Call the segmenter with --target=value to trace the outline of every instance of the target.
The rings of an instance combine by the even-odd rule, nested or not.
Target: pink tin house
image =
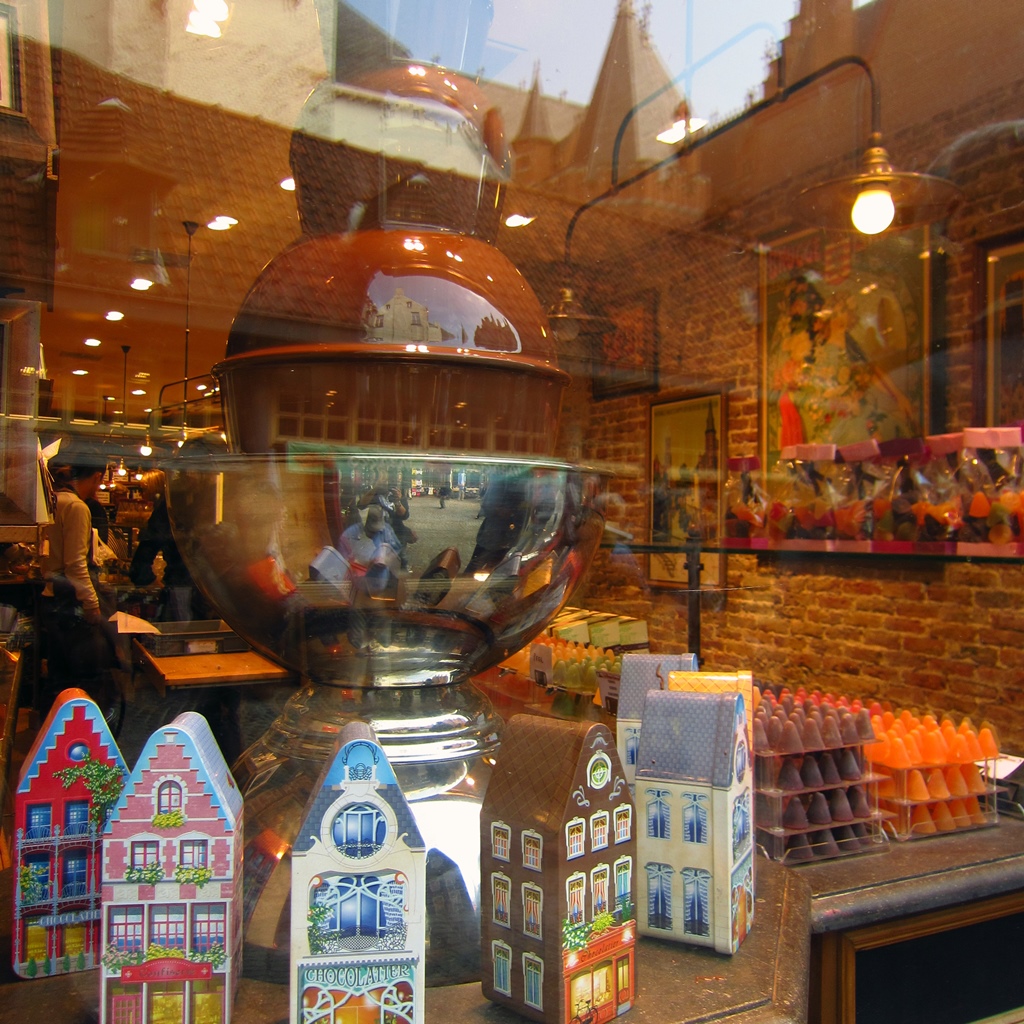
[[[204,717],[188,711],[150,736],[106,825],[103,842],[103,904],[100,1021],[109,1024],[227,1024],[240,971],[242,848],[242,798]]]
[[[128,771],[100,709],[83,690],[66,689],[57,697],[23,764],[14,798],[14,895],[12,929],[12,960],[15,973],[30,978],[95,968],[99,961],[101,902],[100,881],[100,855],[105,817],[119,795]]]

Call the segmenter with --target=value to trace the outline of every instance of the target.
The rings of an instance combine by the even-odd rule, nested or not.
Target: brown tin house
[[[634,806],[611,731],[601,723],[564,721],[522,714],[510,720],[484,801],[481,819],[481,970],[484,995],[526,1017],[552,1024],[600,1024],[630,1009],[636,997],[635,960],[636,847]]]

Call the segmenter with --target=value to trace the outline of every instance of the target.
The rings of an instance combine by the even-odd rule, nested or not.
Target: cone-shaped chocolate
[[[787,828],[806,828],[808,825],[808,819],[803,804],[799,798],[794,797],[790,799],[783,813],[783,826]]]
[[[860,781],[862,774],[856,756],[851,748],[845,748],[839,751],[837,765],[841,778],[846,781]]]
[[[818,764],[823,784],[827,786],[839,785],[842,780],[840,775],[833,755],[826,750],[818,756]]]
[[[830,749],[834,749],[844,746],[843,741],[837,720],[832,716],[826,716],[821,729],[824,746]]]
[[[796,791],[806,788],[802,776],[802,772],[797,769],[796,764],[792,759],[787,758],[783,762],[780,768],[777,783],[779,789],[787,791]]]
[[[847,792],[847,799],[851,812],[855,818],[868,818],[871,814],[871,810],[865,789],[861,786],[851,786]]]
[[[823,749],[824,745],[820,728],[813,718],[808,718],[804,723],[802,731],[802,736],[803,746],[805,751],[815,751]]]
[[[810,840],[812,850],[816,859],[824,859],[836,857],[840,855],[840,851],[831,831],[828,828],[818,832],[812,833]]]
[[[824,783],[817,759],[813,756],[808,755],[804,759],[801,767],[800,774],[804,786],[809,789],[815,789],[823,787]]]
[[[754,717],[752,729],[754,747],[755,753],[763,753],[770,750],[770,745],[768,740],[763,717]]]
[[[816,792],[811,797],[807,812],[807,819],[811,824],[824,825],[831,824],[833,819],[829,809],[829,804],[823,792]]]
[[[783,859],[784,863],[805,862],[815,859],[812,851],[806,834],[799,833],[789,838]]]
[[[867,742],[871,742],[876,738],[872,724],[870,715],[866,709],[862,709],[857,715],[857,730],[861,740]]]
[[[846,793],[843,789],[836,789],[831,792],[829,796],[829,807],[832,819],[837,822],[848,822],[854,819],[854,815]]]
[[[802,753],[804,748],[799,731],[792,721],[787,721],[784,725],[779,743],[776,748],[779,753],[790,754]]]
[[[841,716],[840,723],[840,732],[844,745],[856,745],[863,741],[857,728],[857,716],[851,713],[846,713]]]
[[[852,827],[847,825],[835,827],[832,831],[838,848],[841,853],[845,854],[858,852],[860,848],[860,842]]]

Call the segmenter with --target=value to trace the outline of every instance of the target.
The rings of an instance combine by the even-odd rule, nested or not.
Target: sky
[[[759,90],[766,73],[765,51],[787,35],[789,21],[796,13],[798,0],[650,0],[651,37],[662,60],[672,76],[682,75],[680,91],[689,93],[692,115],[718,121],[743,109],[749,89]],[[549,95],[566,94],[566,98],[583,104],[589,100],[613,25],[618,0],[493,0],[493,15],[484,62],[485,76],[511,85],[530,84],[535,61],[540,61],[542,91]],[[644,0],[634,0],[636,11],[642,10]]]

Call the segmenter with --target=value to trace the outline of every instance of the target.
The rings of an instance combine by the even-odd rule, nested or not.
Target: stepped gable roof
[[[743,698],[737,693],[711,694],[653,690],[647,693],[636,768],[636,780],[662,780],[708,784],[718,788],[726,788],[731,784],[737,717],[743,715]]]
[[[533,140],[554,141],[556,137],[552,129],[546,104],[540,90],[540,71],[539,64],[535,67],[533,81],[528,96],[525,110],[520,127],[513,141],[520,142]]]
[[[293,852],[307,853],[319,838],[324,814],[335,801],[346,784],[346,768],[357,764],[366,769],[366,777],[372,776],[377,782],[376,794],[392,809],[396,818],[398,836],[403,838],[407,847],[413,850],[425,850],[425,844],[411,809],[384,751],[376,739],[371,727],[361,722],[352,722],[344,728],[334,753],[325,766],[303,814],[302,823],[293,845]]]
[[[651,688],[652,681],[659,689],[668,687],[668,673],[675,671],[697,671],[695,654],[661,654],[627,653],[623,659],[616,716],[620,719],[638,719],[642,717],[646,695]],[[653,676],[648,675],[648,669],[653,666]]]
[[[87,720],[100,742],[106,749],[106,757],[98,756],[95,760],[106,760],[120,768],[122,774],[126,779],[129,773],[116,742],[101,711],[84,690],[70,687],[59,694],[35,738],[23,763],[16,792],[29,793],[31,781],[37,778],[42,767],[66,731],[69,722],[75,718]]]
[[[672,80],[634,10],[632,0],[620,0],[614,26],[577,143],[573,165],[584,169],[586,180],[609,179],[615,140],[624,120],[635,107],[666,86]],[[682,98],[674,85],[637,110],[627,125],[620,148],[619,171],[649,165],[670,154],[668,148],[656,140],[657,133],[670,126]]]
[[[206,719],[198,713],[189,711],[179,715],[169,724],[155,730],[146,743],[107,823],[108,833],[113,822],[118,821],[129,797],[143,779],[143,773],[151,770],[151,762],[157,755],[159,747],[169,744],[178,745],[210,797],[218,818],[222,819],[229,830],[236,830],[240,824],[243,802],[241,793],[230,772]]]
[[[605,725],[593,722],[574,722],[531,715],[517,715],[508,721],[497,756],[497,762],[485,795],[484,814],[522,824],[550,834],[559,830],[563,823],[580,761],[585,752],[597,747],[613,756],[615,749],[613,736]]]

